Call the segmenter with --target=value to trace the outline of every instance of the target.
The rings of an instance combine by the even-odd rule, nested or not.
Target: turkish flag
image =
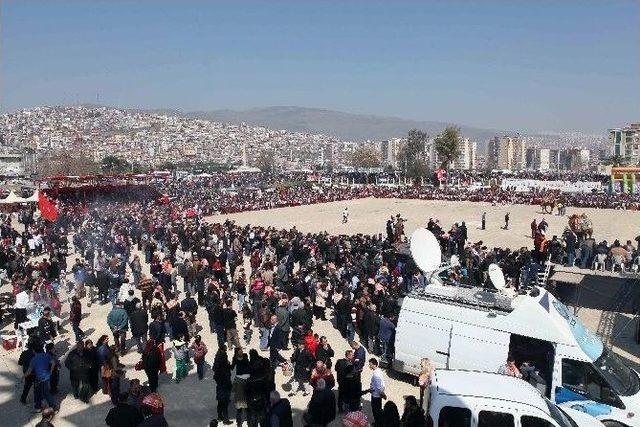
[[[40,192],[39,195],[38,205],[42,216],[45,220],[52,221],[56,221],[58,217],[58,212],[56,207],[54,203],[42,192]]]

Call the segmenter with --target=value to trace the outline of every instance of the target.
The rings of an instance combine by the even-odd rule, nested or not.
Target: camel
[[[568,224],[571,229],[577,236],[579,240],[586,238],[591,238],[593,233],[592,222],[585,213],[581,214],[573,214],[569,216]]]
[[[556,206],[556,199],[552,197],[547,197],[542,199],[541,204],[541,208],[544,213],[552,214],[554,209]]]

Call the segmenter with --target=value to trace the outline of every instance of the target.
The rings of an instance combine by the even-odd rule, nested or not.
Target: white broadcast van
[[[431,426],[449,427],[603,427],[602,423],[589,415],[569,408],[560,408],[541,395],[539,391],[526,382],[516,378],[494,373],[458,370],[437,370],[432,373],[430,386],[428,420]]]
[[[597,336],[585,328],[579,319],[565,306],[544,289],[535,286],[524,295],[508,295],[508,289],[497,292],[485,288],[439,285],[430,285],[421,290],[411,293],[403,299],[396,330],[394,370],[418,376],[421,359],[427,357],[439,368],[497,372],[511,354],[517,365],[526,362],[536,370],[529,381],[553,402],[587,413],[609,426],[640,426],[640,382],[638,373],[629,367],[615,354],[606,348]]]

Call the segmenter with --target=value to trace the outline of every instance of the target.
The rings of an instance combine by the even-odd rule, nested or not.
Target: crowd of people
[[[620,193],[562,193],[558,190],[538,188],[523,192],[517,192],[510,188],[502,188],[498,185],[486,186],[457,185],[453,186],[438,185],[434,186],[390,186],[369,184],[329,186],[308,182],[299,177],[286,186],[279,186],[265,178],[262,182],[227,176],[223,179],[211,178],[173,182],[169,185],[161,185],[159,189],[184,206],[196,207],[199,214],[206,215],[217,213],[223,214],[251,210],[258,210],[364,198],[370,197],[454,201],[481,202],[496,204],[516,204],[539,205],[546,200],[553,199],[564,208],[568,207],[611,209],[637,209],[640,205],[640,195]]]
[[[393,357],[393,337],[398,309],[396,301],[406,290],[412,273],[411,264],[396,257],[392,242],[380,235],[335,236],[261,227],[243,227],[234,223],[208,224],[197,216],[174,218],[172,205],[126,201],[103,201],[90,205],[62,204],[57,223],[48,223],[31,214],[24,224],[25,231],[20,231],[13,215],[4,216],[1,266],[14,289],[16,328],[37,305],[44,313],[30,332],[20,359],[25,378],[22,401],[26,402],[32,384],[35,390],[34,409],[58,408],[53,381],[67,368],[73,396],[87,403],[96,392],[107,394],[114,406],[105,420],[110,425],[164,425],[162,413],[143,403],[145,398],[162,392],[157,378],[167,372],[167,349],[175,360],[174,380],[179,383],[194,365],[199,379],[210,359],[196,320],[197,311],[205,311],[210,333],[218,338],[212,366],[216,389],[218,420],[227,421],[233,405],[237,425],[291,425],[291,406],[274,382],[276,369],[291,377],[291,386],[304,395],[311,394],[303,421],[310,425],[327,425],[342,412],[345,425],[366,425],[361,403],[363,394],[371,393],[373,423],[380,426],[389,414],[400,414],[391,400],[383,406],[384,382],[380,367]],[[95,342],[83,333],[83,305],[108,304],[113,307],[104,321],[104,333]],[[55,355],[58,329],[51,317],[53,306],[66,306],[55,313],[60,316],[68,311],[76,344],[67,354]],[[319,335],[313,327],[326,321],[330,310],[335,315],[335,326],[353,350],[337,356],[325,336]],[[134,368],[146,373],[146,385],[129,378],[120,359],[135,347],[141,358]],[[367,368],[373,372],[371,385],[363,385],[361,375]],[[26,243],[34,234],[42,241],[32,252]],[[53,299],[41,301],[40,288],[49,289]],[[253,335],[258,335],[258,348],[247,351]],[[412,425],[402,421],[398,415],[395,425]],[[414,419],[417,409],[407,405]],[[260,355],[259,350],[268,351],[269,358]]]
[[[399,309],[397,301],[409,291],[429,285],[411,258],[397,249],[405,240],[402,217],[390,217],[384,234],[349,236],[299,232],[295,227],[284,229],[202,221],[202,215],[365,197],[409,197],[502,202],[508,195],[498,190],[484,192],[414,187],[399,190],[365,187],[323,189],[305,185],[280,188],[246,188],[258,182],[243,182],[244,187],[228,191],[229,180],[211,180],[186,185],[164,184],[169,203],[152,200],[119,199],[114,195],[94,198],[89,202],[70,199],[59,202],[57,222],[44,221],[31,211],[2,216],[0,269],[12,288],[15,329],[30,319],[38,320],[25,341],[19,362],[25,376],[20,400],[25,403],[33,387],[35,410],[42,411],[43,422],[51,423],[51,410],[59,410],[56,392],[62,370],[67,369],[73,397],[87,403],[96,392],[108,396],[113,406],[104,419],[109,426],[167,426],[163,413],[161,377],[168,374],[179,384],[192,370],[200,381],[210,365],[215,383],[217,421],[227,423],[234,414],[236,425],[292,426],[292,408],[288,397],[298,394],[310,395],[302,421],[308,425],[327,425],[339,418],[344,426],[425,426],[425,400],[407,395],[402,411],[385,395],[385,369],[393,359],[395,330]],[[488,264],[499,263],[513,287],[529,285],[545,260],[590,266],[603,252],[616,264],[621,255],[629,268],[638,254],[630,241],[625,245],[578,238],[570,231],[547,241],[544,223],[532,225],[533,248],[517,250],[489,248],[481,242],[470,242],[464,221],[445,228],[433,217],[425,225],[438,239],[446,260],[456,254],[460,263],[443,274],[444,282],[489,287]],[[83,332],[83,308],[97,304],[111,307],[95,342]],[[59,330],[55,319],[67,315],[76,343],[67,354],[55,354]],[[134,369],[145,373],[147,381],[132,378],[120,359],[132,350],[140,354]],[[321,331],[334,326],[351,349],[336,355],[335,344]],[[427,360],[420,384],[421,397],[428,386],[430,366]],[[370,392],[371,413],[363,413],[362,398]],[[202,336],[206,333],[217,337],[211,352]],[[371,383],[363,384],[362,373],[371,371]],[[290,377],[286,384],[276,384],[276,376]],[[168,373],[167,360],[173,358],[174,372]]]

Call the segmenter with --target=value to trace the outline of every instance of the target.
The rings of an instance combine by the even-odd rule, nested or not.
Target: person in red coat
[[[304,338],[304,344],[306,349],[312,354],[315,359],[318,345],[318,340],[317,336],[315,336],[313,332],[310,328]]]

